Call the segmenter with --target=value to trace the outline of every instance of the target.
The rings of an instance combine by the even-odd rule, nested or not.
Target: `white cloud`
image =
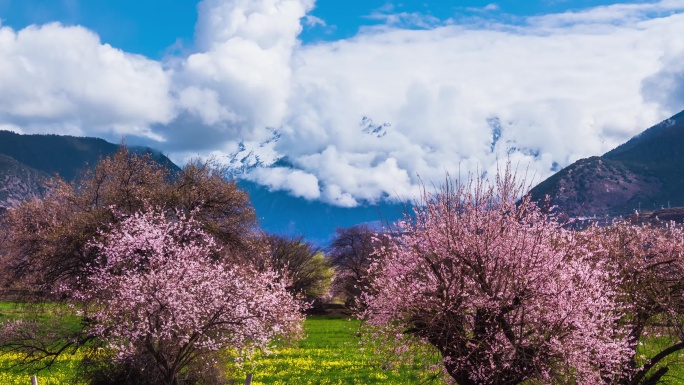
[[[403,12],[393,13],[375,12],[365,17],[369,19],[383,21],[387,26],[402,27],[406,27],[410,28],[415,27],[427,29],[442,24],[441,20],[435,16],[418,12]]]
[[[357,36],[351,40],[305,47],[295,53],[303,65],[296,68],[293,76],[297,81],[291,102],[286,134],[276,148],[280,153],[289,156],[300,169],[316,174],[323,186],[332,185],[360,200],[414,191],[420,174],[424,180],[441,181],[445,171],[486,169],[512,151],[512,160],[520,163],[539,179],[549,176],[557,165],[564,166],[580,158],[603,153],[665,116],[657,106],[644,102],[640,91],[643,79],[658,71],[661,65],[658,59],[664,52],[684,50],[684,42],[673,37],[684,34],[684,16],[675,15],[665,18],[644,20],[627,26],[605,25],[600,29],[569,27],[525,27],[516,31],[471,29],[461,26],[448,26],[424,31],[390,30]],[[392,123],[383,138],[366,137],[357,126],[361,115],[370,115],[375,121]],[[492,128],[487,122],[492,116],[500,119],[501,137],[492,153]],[[396,160],[396,168],[404,173],[376,172],[383,161]],[[335,149],[335,156],[325,156],[331,147]]]
[[[646,15],[659,7],[653,6],[628,10],[629,22],[615,23],[615,17],[605,24],[589,12],[576,24],[533,21],[526,27],[499,26],[490,30],[473,29],[465,26],[446,26],[423,31],[412,31],[396,28],[359,35],[350,40],[302,47],[294,53],[301,65],[295,68],[293,78],[297,80],[290,103],[291,114],[285,122],[284,137],[275,147],[278,152],[289,157],[298,168],[317,176],[322,183],[322,198],[336,203],[335,197],[345,193],[357,201],[414,194],[420,175],[423,180],[441,181],[445,172],[488,170],[499,160],[508,156],[538,180],[547,177],[556,169],[580,158],[604,153],[677,109],[664,109],[643,100],[642,81],[662,68],[659,57],[668,51],[684,52],[684,43],[671,37],[684,34],[684,16],[680,14],[656,18]],[[380,139],[364,135],[357,126],[362,115],[371,116],[375,121],[392,123],[386,135]],[[487,120],[494,117],[499,118],[501,137],[492,152],[492,128]],[[591,25],[583,25],[585,19],[599,20]],[[326,185],[335,193],[327,196]]]
[[[327,26],[326,22],[322,19],[318,17],[311,15],[306,15],[303,19],[304,24],[308,27],[311,28],[318,26],[326,27]]]
[[[623,25],[628,24],[635,24],[640,22],[647,18],[653,17],[666,16],[684,10],[684,1],[680,0],[663,0],[655,2],[646,2],[606,5],[579,11],[530,17],[527,21],[532,25],[539,27],[551,27],[570,26],[578,24],[602,23]]]
[[[397,159],[380,152],[339,152],[334,145],[330,145],[320,153],[302,156],[297,159],[297,165],[303,169],[319,177],[326,186],[335,186],[332,190],[328,190],[323,197],[330,201],[338,201],[343,193],[348,193],[354,200],[354,204],[360,201],[374,201],[384,197],[397,198],[411,198],[414,192],[410,186],[410,178],[406,169],[399,167]],[[344,197],[345,202],[353,203],[350,199]]]
[[[317,178],[313,175],[299,170],[293,170],[281,167],[274,167],[272,168],[260,168],[255,170],[249,177],[249,178],[269,187],[271,190],[285,190],[289,191],[295,196],[311,200],[316,199],[320,197],[320,192]]]
[[[500,8],[497,4],[493,3],[489,3],[483,7],[468,7],[464,8],[468,11],[475,12],[492,12],[500,10]]]
[[[239,120],[238,116],[226,106],[220,103],[219,96],[215,90],[203,88],[199,88],[194,86],[188,86],[180,91],[178,95],[179,106],[195,115],[199,116],[203,124],[208,125],[213,125],[222,122],[235,122]]]
[[[162,138],[151,131],[150,125],[156,123],[168,124],[175,116],[174,102],[169,94],[170,80],[160,64],[137,55],[128,54],[100,42],[96,35],[82,27],[67,27],[54,23],[38,27],[31,26],[19,31],[6,27],[0,28],[0,117],[0,123],[19,125],[27,132],[49,132],[83,134],[99,134],[113,130],[118,134],[130,134],[146,136],[157,139]]]
[[[684,0],[621,4],[562,14],[537,16],[513,25],[490,19],[477,25],[449,25],[421,14],[401,14],[387,8],[376,13],[386,24],[380,28],[362,29],[358,35],[346,40],[303,45],[297,40],[303,24],[319,23],[309,15],[314,0],[205,0],[200,4],[196,35],[196,53],[183,57],[169,57],[162,64],[103,45],[93,33],[81,27],[65,27],[55,24],[21,30],[0,29],[0,67],[9,69],[1,74],[0,123],[28,132],[51,132],[97,135],[125,133],[164,142],[146,141],[179,160],[198,154],[227,160],[230,153],[239,153],[240,162],[271,164],[282,156],[284,164],[252,171],[248,177],[273,189],[283,189],[307,199],[321,199],[344,207],[379,199],[415,196],[420,180],[440,182],[446,172],[456,175],[475,171],[492,173],[497,163],[508,157],[538,180],[580,158],[604,153],[652,124],[683,108]]]
[[[656,73],[643,80],[642,87],[642,93],[646,101],[656,103],[663,110],[665,114],[671,115],[681,110],[684,105],[684,51],[680,51],[675,54],[667,54],[662,59],[662,69]]]
[[[205,0],[198,5],[199,17],[196,29],[196,44],[200,51],[189,56],[175,72],[176,86],[182,89],[188,87],[198,87],[213,91],[215,101],[239,116],[242,123],[235,127],[242,136],[252,137],[254,127],[279,126],[287,113],[287,103],[290,93],[292,52],[299,44],[297,38],[302,29],[300,21],[313,6],[313,0],[231,0]],[[207,117],[208,110],[202,114]]]

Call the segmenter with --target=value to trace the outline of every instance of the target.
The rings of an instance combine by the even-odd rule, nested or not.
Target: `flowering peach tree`
[[[403,232],[377,254],[381,256],[371,267],[372,281],[364,299],[369,307],[362,314],[378,336],[396,342],[411,337],[434,346],[442,356],[443,371],[461,385],[539,383],[567,383],[599,384],[622,373],[629,351],[626,333],[616,322],[621,316],[606,270],[576,238],[572,232],[563,228],[554,216],[540,209],[526,197],[516,202],[522,188],[507,171],[493,186],[477,180],[467,184],[449,183],[434,194],[424,193],[422,204],[416,205],[415,214],[397,225]]]
[[[73,294],[73,299],[85,305],[85,319],[89,320],[89,333],[107,342],[120,362],[143,355],[155,367],[165,384],[177,384],[184,369],[204,354],[226,348],[239,349],[250,346],[263,347],[274,337],[298,332],[301,326],[303,303],[286,291],[286,283],[269,271],[258,272],[246,267],[228,264],[210,256],[219,252],[213,239],[202,230],[200,224],[192,218],[168,219],[162,212],[152,210],[133,214],[102,235],[101,240],[91,244],[98,257],[87,267],[88,277],[71,287],[63,287],[61,291]]]
[[[673,366],[678,365],[681,361],[681,352],[684,348],[684,229],[672,223],[639,224],[626,221],[617,221],[608,226],[592,226],[577,234],[592,251],[595,258],[605,261],[611,275],[615,280],[614,287],[618,290],[621,304],[625,315],[621,321],[629,331],[629,341],[632,351],[626,370],[618,383],[622,385],[655,384],[663,380]],[[648,349],[644,349],[643,342],[648,342]]]

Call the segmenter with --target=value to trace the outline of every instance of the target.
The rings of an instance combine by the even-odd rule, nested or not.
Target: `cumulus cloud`
[[[238,116],[241,124],[236,126],[241,136],[252,136],[255,127],[271,127],[280,125],[288,112],[287,101],[290,94],[291,72],[291,58],[293,49],[299,45],[297,38],[302,29],[300,21],[313,6],[313,1],[301,0],[205,0],[198,5],[199,17],[196,29],[196,44],[199,51],[183,60],[175,76],[176,85],[181,89],[180,93],[187,92],[186,88],[203,89],[202,94],[207,95],[222,108],[226,109],[231,117],[226,123],[233,123]],[[222,114],[210,116],[206,110],[201,115],[205,121],[208,115],[211,121]],[[191,113],[196,111],[195,104],[186,106]]]
[[[250,178],[268,187],[272,190],[285,190],[289,191],[295,196],[310,199],[316,199],[320,197],[320,191],[317,178],[313,175],[299,170],[293,170],[288,168],[278,167],[267,168],[257,168],[250,176]]]
[[[287,121],[287,133],[275,149],[293,158],[299,168],[317,175],[322,185],[337,185],[342,191],[362,199],[410,193],[418,182],[418,174],[425,180],[441,180],[446,171],[487,170],[499,159],[509,156],[540,179],[582,157],[600,154],[611,149],[664,116],[654,105],[644,102],[641,93],[641,81],[660,69],[659,57],[669,50],[681,51],[684,47],[676,36],[684,32],[684,18],[679,14],[625,25],[608,24],[583,28],[577,26],[508,28],[472,29],[462,26],[448,26],[422,31],[410,31],[398,28],[357,36],[351,40],[300,48],[295,55],[305,64],[296,68],[293,77],[299,80],[290,102],[290,110],[298,112]],[[369,137],[357,129],[361,114],[392,124],[382,138]],[[394,160],[403,174],[376,172],[385,160]],[[494,146],[492,119],[499,120],[499,138]],[[337,156],[324,156],[332,142]],[[338,183],[350,174],[358,183]],[[390,186],[377,175],[393,175]],[[365,175],[375,181],[367,185]]]
[[[674,114],[680,111],[684,105],[684,52],[679,52],[676,54],[670,54],[663,57],[661,69],[656,73],[644,79],[642,86],[642,93],[646,101],[655,103],[668,115]]]
[[[42,132],[47,131],[82,135],[86,134],[95,135],[107,132],[146,136],[158,140],[162,137],[150,130],[150,125],[157,123],[166,124],[171,122],[175,116],[175,104],[170,94],[171,81],[161,64],[143,57],[126,53],[100,42],[97,35],[83,27],[68,27],[55,23],[41,26],[31,26],[19,31],[6,27],[0,28],[0,106],[0,123],[20,126],[24,132]]]
[[[398,14],[389,9],[377,11],[374,17],[385,22],[384,26],[363,29],[351,39],[303,45],[298,39],[303,26],[325,23],[308,14],[314,7],[314,0],[205,0],[199,4],[194,54],[166,58],[162,63],[126,53],[101,43],[94,33],[83,28],[52,24],[20,30],[0,29],[0,67],[9,69],[1,74],[0,126],[26,132],[48,132],[97,135],[123,133],[166,152],[179,162],[195,155],[218,157],[246,172],[243,177],[306,199],[319,199],[345,207],[383,199],[405,199],[416,195],[421,181],[442,181],[445,174],[492,173],[503,159],[510,159],[539,180],[582,157],[602,154],[649,126],[684,108],[683,56],[684,47],[684,1],[674,0],[610,5],[574,12],[532,17],[511,25],[493,18],[473,24],[445,22],[420,14]],[[486,10],[498,11],[493,4]]]

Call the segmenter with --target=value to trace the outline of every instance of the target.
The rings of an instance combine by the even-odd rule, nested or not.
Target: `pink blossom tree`
[[[272,271],[258,272],[249,268],[231,264],[209,257],[218,250],[213,238],[202,230],[199,222],[191,218],[169,219],[161,212],[152,210],[131,215],[102,235],[101,241],[90,244],[98,256],[87,268],[89,275],[79,283],[59,289],[65,293],[72,293],[74,300],[85,305],[84,319],[89,319],[89,333],[107,342],[119,362],[126,362],[133,358],[143,356],[147,362],[152,362],[164,384],[178,384],[184,369],[207,353],[227,348],[240,349],[250,346],[263,347],[275,337],[299,332],[301,325],[303,303],[287,292],[285,279],[277,279]]]
[[[632,351],[626,370],[618,383],[623,385],[656,384],[664,380],[672,365],[681,364],[681,352],[684,348],[684,228],[673,223],[637,224],[626,221],[619,221],[604,227],[592,226],[577,234],[592,251],[595,258],[603,260],[610,271],[625,315],[621,321],[629,331],[629,341]],[[644,341],[649,349],[644,349]]]
[[[390,245],[378,251],[380,258],[370,267],[373,278],[365,298],[368,308],[363,314],[378,336],[400,342],[409,336],[434,346],[442,356],[443,370],[460,385],[539,383],[567,383],[599,384],[621,373],[629,352],[626,333],[615,326],[620,315],[606,271],[600,263],[593,260],[589,251],[551,215],[541,210],[527,198],[515,202],[522,189],[508,170],[493,185],[477,180],[464,185],[449,181],[437,194],[425,194],[413,215],[397,225],[404,231]]]

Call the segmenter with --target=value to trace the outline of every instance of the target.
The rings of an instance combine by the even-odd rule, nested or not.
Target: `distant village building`
[[[636,224],[663,224],[671,222],[674,222],[678,224],[684,224],[684,207],[675,207],[671,208],[665,208],[657,210],[636,212],[636,213],[628,217],[627,220]]]

